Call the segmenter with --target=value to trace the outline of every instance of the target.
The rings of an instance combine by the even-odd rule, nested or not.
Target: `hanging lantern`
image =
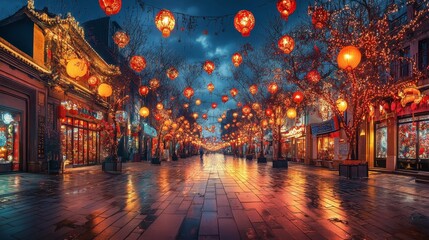
[[[158,79],[156,78],[154,78],[150,80],[149,83],[150,88],[155,90],[156,89],[160,86],[160,83]]]
[[[222,95],[221,99],[223,103],[226,103],[229,99],[227,95]]]
[[[241,33],[243,37],[247,37],[250,36],[250,32],[251,32],[255,25],[255,19],[253,15],[250,11],[245,10],[241,10],[235,15],[234,22],[234,27],[235,27],[237,31]]]
[[[220,124],[222,122],[222,118],[218,118],[217,120]]]
[[[130,60],[130,65],[131,69],[132,69],[137,72],[141,72],[146,66],[146,62],[145,58],[141,56],[135,55]]]
[[[309,82],[314,84],[318,83],[321,79],[321,77],[320,73],[316,70],[312,70],[306,74],[306,78]]]
[[[225,119],[226,118],[226,114],[224,112],[221,116],[222,119]]]
[[[173,67],[171,67],[167,70],[167,74],[166,72],[168,78],[172,79],[170,80],[175,80],[178,76],[179,73],[177,69]]]
[[[357,48],[353,46],[348,46],[341,49],[341,50],[338,55],[337,60],[337,61],[339,68],[347,70],[351,70],[357,67],[359,64],[361,60],[361,54],[358,48]]]
[[[252,109],[255,111],[258,111],[262,108],[261,107],[259,103],[253,103],[252,105]]]
[[[108,16],[118,14],[121,9],[122,0],[99,0],[99,4],[101,8],[105,13]]]
[[[161,103],[157,103],[156,105],[156,109],[159,110],[163,110],[164,109],[164,105]]]
[[[296,109],[294,108],[289,108],[286,113],[286,114],[289,119],[293,119],[296,118],[297,114]]]
[[[112,94],[112,87],[109,85],[105,83],[103,83],[99,85],[98,90],[98,94],[102,97],[106,97],[106,98],[111,96]]]
[[[217,107],[217,102],[216,104],[215,102],[211,104],[212,109],[216,109]]]
[[[212,93],[215,88],[214,84],[210,82],[207,86],[207,88],[210,93]]]
[[[278,41],[278,47],[282,52],[286,54],[290,54],[293,51],[295,43],[294,42],[293,38],[288,35],[283,35]]]
[[[184,103],[183,106],[186,110],[189,106],[189,104],[188,103]]]
[[[122,110],[117,110],[115,114],[115,118],[117,122],[122,124],[123,123],[127,122],[128,118],[128,113],[126,111]]]
[[[86,61],[82,59],[75,58],[68,61],[66,68],[66,71],[68,75],[72,78],[76,78],[85,76],[87,74],[88,70],[88,65]]]
[[[113,39],[115,44],[118,45],[119,48],[124,48],[129,43],[130,39],[129,35],[126,32],[122,31],[118,31],[114,34]]]
[[[198,113],[193,113],[192,116],[195,120],[196,119],[198,118]]]
[[[236,88],[232,88],[230,91],[230,95],[234,98],[238,93],[238,90]]]
[[[268,92],[271,94],[275,94],[278,90],[278,84],[275,82],[271,82],[268,87]]]
[[[292,99],[295,103],[299,104],[303,101],[304,97],[303,93],[301,91],[297,91],[293,93]]]
[[[265,111],[265,115],[268,117],[269,117],[273,116],[273,110],[271,108],[267,108]]]
[[[315,8],[312,14],[312,23],[314,27],[318,29],[322,29],[327,24],[329,16],[327,11],[322,7],[315,7]]]
[[[202,114],[202,118],[205,120],[207,120],[208,116],[207,114]]]
[[[189,99],[194,95],[194,91],[192,87],[186,87],[183,92],[184,96]]]
[[[296,9],[296,1],[294,0],[278,0],[277,3],[277,10],[280,12],[282,19],[287,20],[288,20],[288,18]]]
[[[162,116],[158,113],[157,114],[156,113],[154,117],[156,121],[158,121],[162,120]]]
[[[238,108],[242,107],[242,103],[241,102],[237,102],[237,104],[236,104]]]
[[[94,87],[97,86],[100,81],[99,80],[97,76],[93,75],[89,77],[87,81],[87,82],[90,87]]]
[[[347,106],[348,106],[346,101],[344,99],[340,98],[336,101],[336,105],[338,109],[341,113],[345,112],[347,110]]]
[[[232,60],[233,64],[235,67],[239,67],[242,62],[242,57],[240,53],[237,52],[232,55]]]
[[[238,117],[238,113],[236,112],[235,112],[231,115],[233,115],[233,118],[237,118]]]
[[[258,91],[258,86],[256,84],[252,84],[249,88],[249,92],[253,95],[255,95]]]
[[[148,117],[150,112],[148,108],[146,107],[141,107],[139,111],[139,115],[143,117],[144,118]]]
[[[195,103],[198,107],[201,103],[201,100],[200,99],[196,99]]]
[[[146,86],[140,86],[139,89],[139,94],[144,97],[145,96],[149,93],[149,88]]]
[[[243,105],[242,111],[243,115],[247,116],[247,115],[251,113],[251,109],[250,106],[246,105],[244,107]]]
[[[261,122],[261,126],[264,128],[266,128],[268,125],[268,121],[265,119],[264,118]]]
[[[61,119],[66,117],[66,112],[67,112],[65,107],[67,103],[65,102],[61,102],[61,103],[58,107],[58,118]]]
[[[204,62],[203,69],[210,75],[211,75],[215,68],[215,66],[214,62],[213,62],[209,60],[208,60]]]
[[[155,24],[158,29],[162,32],[162,36],[165,38],[170,36],[170,32],[174,29],[175,24],[175,20],[174,16],[169,10],[163,9],[156,15],[155,20]]]

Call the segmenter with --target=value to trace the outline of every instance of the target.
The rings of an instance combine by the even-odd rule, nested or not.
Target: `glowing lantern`
[[[160,83],[158,79],[156,78],[154,78],[149,81],[149,85],[151,89],[157,89],[160,85]]]
[[[169,10],[163,9],[156,15],[155,19],[155,23],[157,28],[162,32],[162,36],[165,38],[170,36],[170,32],[174,29],[175,24],[175,20],[174,16]]]
[[[268,121],[265,119],[261,121],[261,125],[264,129],[265,128],[268,126]]]
[[[87,81],[88,85],[91,87],[95,87],[100,82],[97,76],[93,75],[94,76],[90,76]]]
[[[210,93],[212,93],[215,88],[214,84],[210,82],[207,86],[207,88]]]
[[[260,104],[256,103],[253,103],[252,105],[252,109],[255,111],[259,111],[261,108]]]
[[[292,99],[295,103],[299,104],[303,101],[304,97],[303,93],[299,91],[298,91],[294,92],[294,93],[292,97]]]
[[[201,103],[201,100],[200,99],[196,99],[195,103],[198,107]]]
[[[238,108],[242,107],[242,103],[241,102],[237,102],[237,104],[236,104]]]
[[[173,67],[170,67],[167,71],[166,75],[168,75],[166,76],[172,80],[175,80],[178,76],[179,73],[177,69]]]
[[[184,96],[189,99],[194,95],[194,91],[192,87],[186,87],[183,92]]]
[[[348,106],[346,101],[344,99],[340,98],[336,101],[336,105],[338,109],[341,113],[345,112],[347,110],[347,106]]]
[[[130,60],[130,65],[131,69],[132,69],[137,72],[141,72],[146,66],[146,62],[145,58],[141,56],[135,55]]]
[[[217,120],[220,124],[222,122],[222,118],[218,118]]]
[[[184,104],[183,105],[183,106],[185,109],[189,107],[189,105],[190,104],[186,103]]]
[[[238,93],[238,90],[236,88],[232,88],[230,91],[230,95],[234,98]]]
[[[105,13],[108,16],[116,14],[120,11],[122,2],[122,0],[99,0],[99,4],[101,8]]]
[[[149,88],[146,86],[140,86],[139,89],[139,94],[142,96],[146,96],[149,92]]]
[[[252,84],[249,88],[249,92],[253,95],[255,95],[258,91],[258,86],[256,84]]]
[[[255,25],[255,19],[253,15],[250,11],[244,10],[240,10],[236,15],[234,19],[234,26],[237,30],[237,31],[241,33],[243,37],[248,37],[250,34]]]
[[[106,98],[111,96],[112,94],[112,87],[109,85],[105,83],[103,83],[99,85],[98,90],[98,94],[102,97],[106,97]]]
[[[202,117],[204,120],[207,120],[208,116],[207,114],[203,114]]]
[[[225,119],[226,118],[226,114],[224,112],[221,116],[222,119]]]
[[[268,92],[271,94],[275,94],[278,90],[278,84],[275,82],[271,82],[268,87]]]
[[[235,112],[232,114],[234,118],[237,118],[238,117],[238,113],[236,112]]]
[[[196,119],[198,118],[198,113],[193,113],[192,116],[195,120]]]
[[[278,0],[277,3],[277,8],[280,13],[282,18],[285,20],[287,20],[290,15],[296,10],[296,1],[294,0]]]
[[[155,114],[155,116],[154,117],[156,121],[160,121],[162,118],[163,117],[159,114]]]
[[[214,72],[215,66],[214,62],[213,62],[209,60],[208,60],[204,62],[203,68],[209,75],[212,74],[213,70]]]
[[[327,11],[321,7],[316,7],[313,12],[312,15],[312,24],[313,24],[315,28],[321,29],[322,28],[327,24],[329,16]]]
[[[289,108],[286,113],[287,117],[291,119],[294,119],[297,115],[296,109],[294,108]]]
[[[148,108],[146,107],[141,107],[139,111],[139,115],[143,117],[144,118],[148,117],[150,112]]]
[[[320,73],[316,70],[313,70],[309,72],[306,75],[306,79],[311,83],[315,84],[319,82],[321,78],[321,77]]]
[[[87,74],[88,70],[88,65],[86,61],[82,59],[74,58],[76,59],[72,59],[67,63],[66,70],[67,74],[72,78],[76,78],[85,76]]]
[[[267,108],[265,111],[265,115],[268,117],[269,117],[273,116],[273,110],[271,108]]]
[[[240,65],[242,62],[242,57],[240,53],[237,52],[233,54],[232,57],[232,61],[235,67],[241,66]]]
[[[164,109],[164,105],[161,103],[157,103],[156,107],[159,111],[160,110]]]
[[[247,114],[251,113],[251,109],[250,106],[246,105],[244,107],[243,105],[242,111],[243,115],[249,115]]]
[[[119,48],[124,48],[129,43],[130,39],[129,35],[126,32],[122,31],[118,31],[114,34],[113,39],[115,44],[118,45]]]
[[[223,103],[226,103],[229,99],[227,95],[222,95],[221,99]]]
[[[215,109],[217,108],[217,103],[212,103],[211,106],[214,110]]]
[[[283,35],[278,41],[278,47],[282,52],[286,54],[290,54],[293,51],[295,43],[294,42],[293,38],[287,35]]]
[[[339,53],[337,59],[338,65],[341,69],[350,70],[356,68],[359,64],[361,60],[361,54],[358,48],[357,48],[353,46],[347,46],[342,49]]]

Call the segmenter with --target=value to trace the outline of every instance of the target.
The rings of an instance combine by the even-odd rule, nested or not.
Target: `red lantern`
[[[271,108],[267,108],[265,111],[265,115],[268,117],[271,117],[273,114],[273,110]]]
[[[222,95],[221,99],[223,103],[226,103],[229,99],[227,95]]]
[[[390,107],[388,103],[386,101],[383,105],[383,107],[385,111],[389,111],[390,109]]]
[[[162,36],[165,38],[170,36],[170,32],[174,29],[175,24],[175,20],[174,16],[169,10],[163,9],[156,15],[155,20],[155,24],[158,29],[162,32]]]
[[[146,61],[144,57],[136,55],[137,56],[133,56],[130,61],[130,66],[133,70],[137,72],[141,72],[146,66]]]
[[[210,75],[214,71],[215,67],[215,66],[214,62],[213,62],[209,60],[205,61],[205,62],[203,66],[203,69]]]
[[[255,95],[258,91],[258,86],[256,84],[252,84],[249,88],[250,93],[253,95]]]
[[[151,89],[157,89],[160,85],[160,83],[158,79],[156,78],[154,78],[149,81],[149,85]]]
[[[207,86],[207,88],[210,93],[212,93],[215,88],[214,84],[210,82]]]
[[[268,87],[268,92],[271,94],[275,94],[278,90],[278,84],[275,82],[271,82]]]
[[[242,107],[242,103],[241,102],[237,102],[237,106],[238,108]]]
[[[283,35],[278,41],[278,47],[282,52],[286,54],[289,54],[293,51],[294,47],[294,43],[295,45],[293,38],[287,35]]]
[[[175,80],[178,76],[179,73],[177,69],[173,67],[171,67],[167,70],[167,74],[166,72],[168,78],[172,79],[170,80]]]
[[[61,105],[59,105],[58,108],[58,118],[61,119],[66,117],[66,110],[65,106]]]
[[[247,115],[250,114],[251,110],[251,107],[247,105],[245,105],[244,107],[243,105],[242,111],[243,115]]]
[[[299,91],[298,91],[294,92],[294,93],[292,97],[292,99],[295,103],[299,104],[303,101],[304,97],[303,93]]]
[[[248,37],[250,34],[255,25],[255,19],[253,15],[250,11],[244,10],[240,10],[236,15],[234,19],[234,26],[237,30],[237,31],[241,33],[243,37]]]
[[[186,87],[183,92],[184,96],[189,99],[194,95],[194,91],[192,87]]]
[[[234,98],[238,93],[238,90],[236,88],[232,88],[230,91],[230,95]]]
[[[162,118],[162,117],[158,112],[157,115],[156,113],[154,117],[156,121],[160,121]]]
[[[114,34],[113,39],[115,44],[118,45],[119,48],[123,48],[128,44],[130,40],[129,36],[126,32],[120,31],[118,31]]]
[[[202,118],[205,120],[207,120],[208,116],[207,114],[202,114]]]
[[[321,78],[321,77],[320,73],[316,70],[311,70],[313,71],[308,72],[306,76],[306,79],[311,83],[315,84],[319,82]]]
[[[242,57],[240,53],[237,52],[233,54],[232,57],[232,61],[235,67],[241,66],[240,65],[242,62]]]
[[[214,110],[215,109],[217,108],[217,103],[212,103],[211,106]]]
[[[312,14],[312,24],[313,24],[315,28],[319,29],[323,28],[327,24],[329,16],[327,11],[321,7],[315,7],[315,8]]]
[[[91,87],[95,87],[100,82],[98,78],[99,77],[92,75],[94,76],[90,76],[87,81],[88,85]]]
[[[296,1],[294,0],[278,0],[277,3],[277,8],[281,15],[281,16],[284,20],[288,20],[288,18],[296,9]]]
[[[396,102],[393,101],[391,104],[390,110],[393,111],[397,110],[396,109]]]
[[[108,16],[116,14],[120,11],[122,2],[121,0],[99,0],[99,4],[101,8],[105,13]]]

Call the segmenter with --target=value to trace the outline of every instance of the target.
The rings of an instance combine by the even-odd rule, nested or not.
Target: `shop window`
[[[429,66],[429,38],[419,41],[418,48],[418,67],[420,71],[424,71],[429,69],[427,69]]]
[[[387,126],[383,123],[378,123],[380,124],[376,124],[375,145],[375,160],[374,167],[380,167],[384,168],[386,167],[387,149]]]
[[[318,146],[317,153],[318,159],[327,160],[332,160],[334,157],[334,138],[333,138],[328,135],[322,135],[324,136],[319,136],[317,140],[318,142]]]
[[[20,152],[21,142],[20,133],[21,135],[20,126],[20,114],[15,114],[8,111],[0,111],[0,172],[11,171],[18,171],[20,168]]]
[[[400,77],[409,77],[410,75],[410,65],[409,61],[410,55],[410,47],[406,47],[400,51],[400,57],[403,58],[400,62]]]

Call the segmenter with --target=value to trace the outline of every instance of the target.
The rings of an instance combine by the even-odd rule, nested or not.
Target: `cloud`
[[[201,46],[205,49],[207,49],[209,46],[210,45],[208,41],[208,37],[204,35],[199,36],[196,40],[196,42],[201,44]]]
[[[208,56],[211,58],[216,57],[220,57],[225,55],[229,52],[227,48],[225,47],[216,47],[214,51],[212,51],[208,52]]]

